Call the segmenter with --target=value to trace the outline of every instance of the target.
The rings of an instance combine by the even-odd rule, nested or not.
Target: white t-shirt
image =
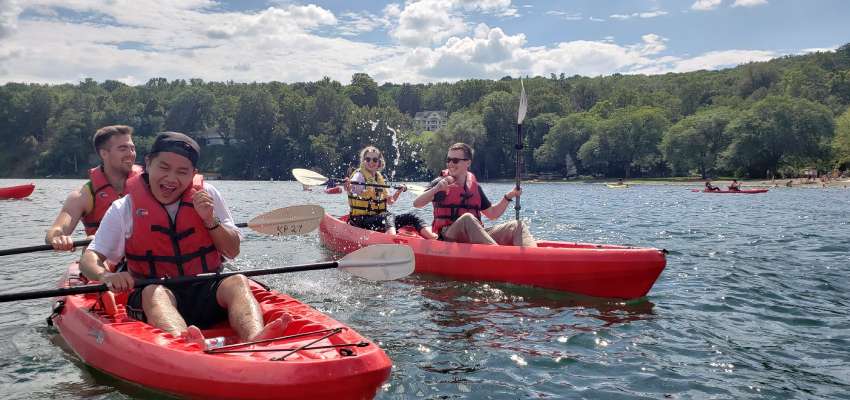
[[[132,206],[130,196],[125,196],[113,202],[105,214],[94,238],[88,248],[105,256],[110,263],[116,264],[121,261],[125,253],[125,241],[131,237],[133,225]],[[213,200],[214,215],[220,219],[221,224],[236,230],[242,240],[241,231],[236,228],[229,210],[225,204],[219,191],[213,186],[204,181],[204,188]],[[179,201],[165,206],[166,210],[173,221],[179,207]]]

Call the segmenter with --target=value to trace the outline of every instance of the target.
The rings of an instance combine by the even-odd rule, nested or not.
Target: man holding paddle
[[[94,239],[82,259],[79,269],[87,278],[103,282],[115,293],[132,290],[136,279],[188,276],[217,272],[222,269],[222,257],[234,258],[239,254],[241,235],[219,193],[212,185],[204,183],[196,168],[200,151],[196,141],[181,133],[167,132],[158,134],[145,161],[145,173],[127,180],[128,195],[114,202],[105,215]],[[233,275],[221,280],[215,279],[173,286],[153,285],[131,291],[126,305],[129,315],[170,333],[185,336],[189,341],[202,343],[204,339],[201,330],[227,319],[242,340],[260,340],[278,336],[285,328],[290,318],[287,314],[265,326],[259,305],[253,296],[244,275]],[[105,262],[117,263],[126,256],[128,272],[110,272]]]
[[[464,143],[456,143],[449,148],[446,159],[447,169],[442,172],[442,176],[431,182],[430,188],[413,201],[414,207],[421,208],[433,201],[434,215],[432,229],[443,241],[495,245],[508,245],[532,247],[538,246],[523,221],[510,221],[485,229],[479,216],[483,215],[492,220],[501,217],[512,200],[521,194],[521,189],[516,187],[502,197],[496,204],[492,204],[478,184],[474,174],[469,171],[473,154],[472,148]]]
[[[71,251],[75,248],[71,236],[79,221],[83,221],[87,235],[94,235],[103,217],[111,203],[124,195],[126,180],[141,173],[141,167],[135,166],[136,150],[132,138],[133,128],[125,125],[114,125],[101,128],[93,135],[93,145],[103,163],[89,171],[89,181],[79,189],[69,193],[59,214],[45,235],[45,242],[56,250]]]

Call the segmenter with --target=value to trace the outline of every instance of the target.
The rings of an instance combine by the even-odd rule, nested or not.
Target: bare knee
[[[170,290],[161,285],[149,285],[142,289],[142,306],[146,309],[152,307],[161,306],[165,304],[175,304],[176,300]]]
[[[216,293],[216,297],[220,305],[225,306],[225,307],[230,304],[233,298],[241,293],[247,293],[249,289],[248,279],[243,275],[239,274],[228,277],[222,280]]]

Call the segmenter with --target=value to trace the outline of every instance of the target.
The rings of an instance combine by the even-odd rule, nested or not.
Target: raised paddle
[[[515,149],[516,149],[515,180],[515,185],[516,189],[521,189],[521,174],[523,166],[523,162],[522,153],[523,147],[522,125],[527,112],[527,96],[524,87],[523,81],[521,79],[521,92],[517,117],[517,131]],[[515,219],[519,222],[521,209],[520,200],[521,196],[517,196],[514,209],[515,209]]]
[[[381,281],[398,279],[411,274],[414,270],[414,256],[411,248],[405,245],[387,244],[378,244],[362,248],[347,255],[337,261],[295,265],[284,267],[232,272],[202,274],[189,277],[164,278],[156,279],[137,279],[134,284],[135,288],[156,284],[163,285],[176,285],[223,278],[239,274],[246,276],[255,276],[337,268],[355,276],[371,280]],[[89,293],[105,292],[109,290],[106,284],[90,284],[64,288],[14,293],[0,294],[0,302],[5,302]]]
[[[247,227],[257,232],[272,235],[295,235],[307,233],[317,229],[324,215],[324,209],[317,205],[297,205],[273,210],[255,217],[248,222],[235,225],[241,228]],[[53,250],[52,245],[32,246],[0,250],[0,256],[10,255],[49,250]],[[74,247],[84,246],[90,243],[90,239],[73,241]]]
[[[294,168],[292,173],[296,180],[303,185],[310,186],[319,186],[326,185],[330,180],[337,183],[344,182],[344,179],[338,178],[328,178],[314,171],[300,168]],[[405,184],[407,190],[414,194],[419,195],[425,192],[427,189],[423,186],[412,184]],[[387,185],[368,183],[356,183],[360,185],[372,187],[393,188],[397,189],[401,188],[401,185]]]

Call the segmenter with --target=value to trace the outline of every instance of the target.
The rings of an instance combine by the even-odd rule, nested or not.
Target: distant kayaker
[[[728,187],[729,192],[730,191],[740,191],[741,184],[735,179],[734,178]]]
[[[203,180],[196,167],[200,152],[196,142],[184,134],[165,131],[157,136],[145,161],[145,172],[128,180],[126,186],[128,195],[113,202],[103,219],[95,237],[81,260],[80,270],[88,279],[104,282],[114,293],[133,290],[134,278],[153,278],[187,276],[220,271],[223,257],[234,258],[239,254],[241,234],[234,224],[230,213],[217,189]],[[174,286],[151,285],[130,292],[126,306],[128,315],[177,336],[184,336],[188,341],[203,344],[204,338],[200,330],[228,319],[241,340],[257,340],[279,336],[291,318],[286,314],[264,326],[260,306],[252,295],[245,275],[236,275],[219,280],[210,280]],[[126,257],[128,271],[110,273],[105,262],[117,262]]]
[[[709,180],[708,179],[705,183],[705,187],[707,191],[721,191],[721,189],[719,187],[713,186]]]
[[[112,202],[125,195],[125,180],[142,173],[141,167],[135,165],[136,151],[132,138],[133,128],[125,125],[114,125],[100,128],[95,132],[92,141],[95,150],[101,159],[101,165],[88,170],[89,180],[83,186],[69,194],[53,224],[46,232],[45,242],[56,250],[74,251],[73,241],[70,235],[74,232],[79,221],[82,219],[87,236],[94,235],[104,215]]]
[[[491,203],[478,183],[474,174],[469,171],[473,155],[472,147],[464,143],[457,143],[449,147],[446,160],[447,169],[442,172],[440,177],[432,181],[428,190],[413,201],[414,207],[421,208],[433,202],[434,218],[432,229],[444,241],[497,245],[510,245],[536,247],[536,243],[525,224],[519,221],[510,221],[487,228],[482,225],[481,214],[492,220],[499,218],[514,199],[522,193],[521,188],[515,188],[508,192],[495,204]]]
[[[348,194],[349,214],[348,223],[357,227],[392,234],[396,234],[396,224],[393,215],[387,210],[388,206],[394,204],[407,188],[402,184],[392,195],[388,195],[388,188],[363,185],[367,183],[381,185],[386,185],[386,181],[381,171],[385,168],[385,160],[380,150],[373,146],[367,146],[359,152],[359,167],[354,169],[346,183],[345,188]],[[405,214],[404,223],[412,226],[424,237],[428,239],[435,239],[438,237],[424,223],[421,219],[412,214]]]

